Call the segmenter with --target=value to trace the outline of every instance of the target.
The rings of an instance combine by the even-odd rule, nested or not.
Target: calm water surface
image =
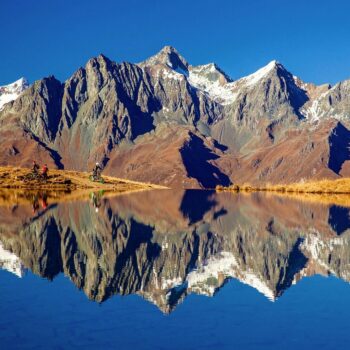
[[[350,314],[350,224],[349,208],[333,204],[321,204],[314,201],[258,194],[247,195],[219,194],[208,191],[171,191],[164,190],[116,196],[99,193],[77,194],[0,192],[0,349],[288,349],[348,349],[350,342],[349,322]]]

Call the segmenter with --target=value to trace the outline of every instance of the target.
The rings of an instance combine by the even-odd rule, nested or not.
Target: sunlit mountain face
[[[217,64],[191,65],[174,47],[166,46],[156,54],[140,63],[116,62],[103,55],[93,57],[63,82],[51,76],[35,81],[30,86],[24,78],[5,86],[0,86],[0,165],[30,167],[33,159],[52,168],[87,171],[98,161],[104,167],[104,174],[181,189],[205,189],[245,182],[256,185],[288,183],[327,178],[350,177],[350,156],[348,150],[350,139],[350,79],[332,86],[308,83],[293,74],[282,64],[274,60],[253,73],[235,80],[230,78]],[[243,63],[238,61],[234,63],[238,67]]]
[[[185,191],[158,190],[118,196],[100,193],[84,193],[73,200],[71,195],[56,193],[0,193],[0,267],[20,277],[26,278],[26,270],[54,282],[57,276],[63,274],[90,299],[101,303],[114,296],[136,294],[153,303],[166,314],[171,312],[192,293],[201,294],[212,297],[232,279],[250,286],[273,302],[282,297],[285,291],[305,277],[320,274],[326,276],[332,275],[345,281],[350,282],[350,229],[349,208],[329,199],[324,203],[307,198],[272,196],[261,194],[244,195],[193,190]]]

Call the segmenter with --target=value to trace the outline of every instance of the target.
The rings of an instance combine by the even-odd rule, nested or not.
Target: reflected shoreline
[[[100,192],[73,193],[0,194],[0,266],[22,277],[27,268],[35,274],[50,280],[63,273],[92,300],[102,302],[116,294],[124,295],[137,294],[157,305],[165,314],[170,312],[191,293],[213,296],[228,280],[233,278],[254,288],[272,301],[282,296],[285,290],[305,277],[317,274],[332,275],[350,282],[350,221],[349,208],[331,204],[300,201],[295,198],[258,193],[246,194],[216,193],[212,191],[191,190],[185,191],[156,190],[116,196]],[[40,207],[33,211],[33,202]]]

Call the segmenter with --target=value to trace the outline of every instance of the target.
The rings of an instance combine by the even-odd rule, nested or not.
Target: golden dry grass
[[[49,170],[49,179],[45,182],[35,180],[29,181],[25,181],[24,178],[31,172],[30,169],[13,167],[0,167],[0,188],[44,189],[50,190],[59,189],[102,189],[110,191],[122,191],[120,192],[146,189],[161,188],[165,188],[161,186],[133,181],[107,176],[103,176],[105,183],[92,182],[89,178],[90,174],[85,172],[70,171],[62,170]]]
[[[350,207],[350,178],[341,178],[343,179],[331,180],[327,179],[316,181],[310,181],[287,184],[279,184],[275,185],[269,184],[258,186],[248,184],[238,185],[234,185],[227,187],[219,186],[215,187],[217,192],[240,192],[244,193],[257,192],[265,192],[293,199],[315,203],[328,205],[333,204],[343,206]]]
[[[252,185],[248,184],[236,185],[228,186],[230,187],[217,186],[216,189],[218,192],[223,191],[228,191],[237,192],[241,191],[246,192],[259,191],[263,191],[285,193],[298,193],[321,194],[350,194],[350,178],[340,178],[342,179],[332,180],[327,179],[315,181],[308,181],[296,183],[286,184],[280,184]]]

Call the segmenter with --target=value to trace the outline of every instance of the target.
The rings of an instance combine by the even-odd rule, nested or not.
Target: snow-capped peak
[[[14,82],[4,86],[0,86],[0,110],[2,109],[5,104],[16,99],[23,91],[29,87],[28,81],[24,78],[23,77]]]
[[[214,64],[212,63],[206,65],[193,67],[191,65],[189,69],[190,72],[188,81],[193,86],[207,94],[210,97],[217,102],[226,105],[233,103],[239,92],[243,89],[248,89],[257,84],[271,72],[278,67],[283,67],[278,61],[274,60],[252,74],[235,81],[233,81]]]
[[[269,73],[277,67],[280,66],[279,62],[275,60],[274,60],[270,62],[265,66],[261,68],[257,71],[256,72],[241,79],[239,80],[244,80],[244,82],[246,86],[250,86],[254,85],[269,74]]]
[[[28,81],[23,77],[22,77],[16,81],[5,86],[1,86],[0,89],[3,88],[7,88],[7,89],[15,91],[22,88],[23,86],[27,86],[28,85]]]
[[[215,63],[211,63],[203,65],[193,66],[188,64],[186,60],[182,57],[176,49],[171,46],[166,46],[155,55],[143,62],[139,63],[140,67],[150,69],[152,75],[157,77],[161,76],[167,79],[182,81],[186,80],[189,84],[200,92],[219,104],[224,105],[229,105],[233,103],[242,90],[250,89],[259,83],[273,71],[276,71],[278,68],[288,73],[278,61],[274,60],[269,63],[252,74],[234,81],[219,68]]]
[[[211,98],[217,102],[223,104],[229,104],[233,100],[234,96],[228,83],[233,81],[214,63],[208,63],[210,64],[195,66],[189,66],[189,72],[188,81],[192,86],[206,94]]]
[[[232,82],[231,78],[227,75],[214,63],[209,63],[209,64],[194,66],[190,66],[189,68],[189,72],[190,70],[192,76],[196,75],[206,79],[211,82],[215,82],[218,81],[220,85],[223,85],[229,82]]]

